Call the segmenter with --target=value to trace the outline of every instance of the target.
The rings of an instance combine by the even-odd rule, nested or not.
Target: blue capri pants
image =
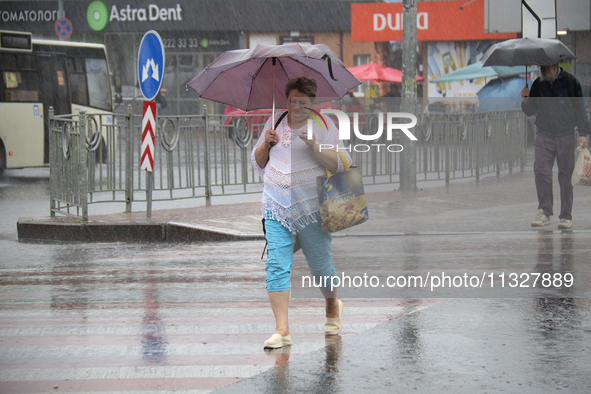
[[[296,237],[278,221],[271,218],[270,214],[266,214],[265,225],[268,254],[266,265],[266,286],[268,292],[286,291],[290,289],[290,282],[293,251]],[[324,282],[324,277],[336,276],[336,271],[332,264],[331,243],[331,233],[322,230],[320,222],[310,224],[298,233],[298,239],[307,262],[312,276],[316,278],[314,282],[319,284]],[[319,288],[326,291],[330,291],[330,280],[326,280],[328,286]]]

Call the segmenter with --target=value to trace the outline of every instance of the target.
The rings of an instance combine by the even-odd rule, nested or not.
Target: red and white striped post
[[[153,171],[154,163],[155,128],[156,124],[156,102],[144,101],[143,109],[142,128],[141,158],[141,170]]]
[[[147,217],[151,218],[153,181],[153,174],[155,151],[156,110],[156,103],[151,101],[144,101],[143,109],[142,126],[141,159],[141,169],[147,171],[147,188],[146,192],[147,210]]]

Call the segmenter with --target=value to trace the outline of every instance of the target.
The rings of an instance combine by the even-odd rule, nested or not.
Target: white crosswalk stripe
[[[264,287],[264,263],[259,260],[260,241],[184,246],[178,250],[171,248],[121,255],[99,261],[90,261],[78,267],[69,266],[47,270],[7,270],[0,272],[0,385],[9,391],[44,393],[54,392],[60,387],[72,392],[94,392],[145,393],[167,391],[206,393],[239,381],[329,345],[324,334],[324,308],[322,299],[293,299],[290,303],[290,331],[294,342],[291,347],[271,352],[264,352],[261,345],[274,331],[275,325]],[[345,300],[343,338],[361,333],[389,320],[428,306],[433,302],[406,302],[390,300]],[[240,262],[225,256],[242,255]]]

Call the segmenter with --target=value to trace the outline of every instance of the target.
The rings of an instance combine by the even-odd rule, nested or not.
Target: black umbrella
[[[574,54],[560,41],[556,39],[532,38],[524,38],[520,39],[513,39],[501,42],[493,45],[488,49],[480,60],[484,66],[490,66],[551,65],[575,59]]]

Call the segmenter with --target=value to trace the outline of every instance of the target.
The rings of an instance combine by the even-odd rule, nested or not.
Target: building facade
[[[162,38],[166,54],[166,63],[163,84],[166,93],[167,105],[162,114],[192,114],[199,113],[204,102],[199,99],[195,91],[186,88],[186,84],[206,66],[224,51],[252,47],[259,43],[278,44],[289,42],[325,43],[349,66],[370,60],[374,47],[373,43],[353,42],[351,38],[351,1],[278,1],[238,0],[153,0],[148,2],[136,0],[63,0],[65,17],[71,21],[72,33],[68,40],[104,43],[107,47],[111,72],[120,76],[122,82],[124,102],[141,100],[138,87],[136,66],[139,43],[147,30],[156,30]],[[30,31],[36,38],[59,39],[54,28],[58,17],[58,1],[0,1],[0,19],[3,30]],[[207,102],[213,111],[223,111],[223,107]]]
[[[166,51],[166,63],[163,84],[166,94],[167,104],[163,114],[199,114],[204,103],[193,90],[186,88],[186,83],[224,51],[253,47],[259,44],[281,44],[289,42],[325,43],[338,55],[348,67],[373,62],[401,69],[402,6],[401,1],[299,0],[132,0],[62,0],[65,16],[71,23],[72,33],[68,40],[104,43],[107,47],[111,72],[122,78],[124,102],[141,101],[136,68],[139,43],[146,30],[156,30],[162,38]],[[460,82],[445,85],[429,83],[434,78],[475,62],[485,49],[493,43],[504,39],[518,37],[521,32],[521,19],[515,16],[521,9],[521,0],[501,0],[503,7],[496,7],[496,0],[427,0],[418,2],[417,36],[418,40],[418,58],[417,73],[426,78],[419,88],[419,95],[444,98],[474,95],[482,81]],[[577,54],[577,60],[566,66],[583,82],[586,95],[591,89],[591,29],[590,0],[561,0],[557,9],[557,27],[568,26],[568,34],[559,37]],[[0,1],[0,29],[32,32],[36,38],[58,39],[56,29],[59,1]],[[355,94],[362,95],[368,90],[369,83],[356,88]],[[213,111],[223,111],[223,107],[207,102]],[[380,95],[383,84],[374,87]]]

